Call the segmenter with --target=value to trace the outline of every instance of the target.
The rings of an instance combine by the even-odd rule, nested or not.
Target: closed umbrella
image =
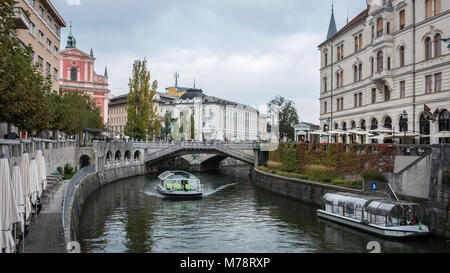
[[[12,230],[13,224],[21,221],[13,191],[11,180],[9,163],[7,158],[2,154],[0,161],[0,213],[1,231],[2,243],[1,248],[5,248],[6,252],[10,253],[14,252],[15,248],[15,243],[14,239],[12,235]]]
[[[31,178],[30,184],[31,198],[32,198],[31,202],[36,205],[37,198],[40,197],[41,193],[41,189],[39,183],[39,174],[37,164],[37,162],[35,158],[32,158],[31,162],[30,160],[30,180]]]
[[[46,173],[45,160],[44,158],[41,150],[38,150],[36,155],[36,159],[38,170],[39,182],[41,187],[41,191],[45,190],[47,185],[46,184]]]
[[[20,173],[22,177],[22,187],[24,195],[24,202],[25,216],[25,220],[29,220],[28,219],[31,213],[32,207],[31,209],[30,197],[32,193],[31,190],[31,179],[30,164],[29,155],[30,154],[26,153],[21,156],[20,165]]]
[[[22,186],[22,178],[19,165],[15,163],[13,168],[12,177],[12,184],[13,190],[15,194],[15,198],[18,210],[20,215],[21,221],[21,229],[23,233],[24,231],[24,219],[25,209],[24,192]]]

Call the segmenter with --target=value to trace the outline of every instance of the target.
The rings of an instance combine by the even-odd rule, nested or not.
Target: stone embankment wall
[[[78,241],[79,237],[79,221],[84,204],[91,194],[107,184],[120,180],[131,177],[145,175],[147,172],[145,165],[134,165],[130,166],[127,166],[104,170],[103,172],[97,172],[83,178],[74,189],[72,194],[68,201],[67,212],[65,216],[65,228],[64,233],[66,243],[73,241]]]

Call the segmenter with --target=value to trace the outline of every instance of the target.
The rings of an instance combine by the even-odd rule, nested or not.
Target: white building
[[[208,140],[233,141],[254,141],[258,140],[259,134],[259,112],[251,106],[241,104],[225,100],[216,97],[206,96],[201,89],[188,89],[186,94],[182,95],[179,99],[162,105],[162,111],[164,116],[169,111],[174,119],[184,118],[188,125],[193,114],[194,121],[195,140],[200,141],[204,139]],[[190,130],[186,130],[183,139],[190,139]]]
[[[444,138],[446,131],[450,131],[450,51],[443,39],[450,37],[450,0],[396,0],[390,1],[374,0],[368,2],[367,8],[337,32],[333,12],[331,19],[327,38],[319,47],[321,54],[321,67],[320,72],[321,90],[320,95],[321,129],[337,132],[360,128],[362,132],[384,127],[388,128],[398,135],[406,131],[411,135],[419,133],[430,137],[415,137],[415,142],[436,144],[445,142],[450,143],[450,138]],[[370,143],[369,135],[360,134],[349,135],[337,133],[331,138],[331,142],[360,143]],[[440,109],[440,114],[435,122],[427,121],[424,115],[424,104],[433,110]],[[402,118],[403,113],[407,113],[407,119]]]

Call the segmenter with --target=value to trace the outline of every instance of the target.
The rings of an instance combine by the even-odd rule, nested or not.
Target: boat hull
[[[176,197],[202,197],[203,193],[204,192],[192,191],[167,191],[160,188],[162,187],[158,186],[158,192],[163,195],[165,196]]]
[[[422,231],[419,230],[417,226],[388,227],[384,227],[372,224],[367,224],[357,220],[343,216],[338,215],[327,212],[323,210],[318,210],[317,215],[322,218],[325,219],[342,224],[355,228],[377,235],[385,237],[394,238],[401,238],[408,237],[423,236],[428,234],[428,227],[424,226]]]

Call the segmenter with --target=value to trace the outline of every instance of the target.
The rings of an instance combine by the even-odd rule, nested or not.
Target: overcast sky
[[[331,11],[331,0],[128,0],[51,0],[69,26],[71,20],[73,25],[72,32],[77,41],[77,47],[87,53],[93,48],[96,59],[96,74],[103,74],[105,65],[108,67],[110,88],[114,96],[128,93],[128,82],[134,60],[146,57],[149,61],[152,80],[159,80],[159,92],[165,92],[165,88],[174,85],[173,72],[178,71],[180,75],[179,86],[192,87],[196,78],[196,87],[203,89],[206,94],[258,107],[264,105],[277,95],[281,95],[295,102],[301,121],[319,123],[320,56],[317,47],[326,37]],[[366,7],[366,0],[335,0],[335,16],[338,29],[345,25],[348,12],[350,20]],[[69,27],[62,30],[61,48],[65,49]]]

